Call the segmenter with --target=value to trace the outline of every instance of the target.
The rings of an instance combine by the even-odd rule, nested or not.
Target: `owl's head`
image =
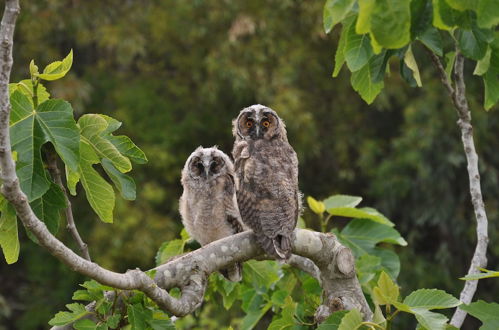
[[[200,145],[188,158],[182,172],[182,182],[189,178],[199,181],[209,181],[227,173],[233,172],[233,166],[229,157],[215,146],[210,148],[204,148]]]
[[[257,104],[243,109],[235,120],[233,120],[233,133],[236,138],[238,137],[247,140],[254,140],[263,139],[270,140],[277,137],[287,140],[287,136],[284,122],[281,119],[274,110],[263,105]]]

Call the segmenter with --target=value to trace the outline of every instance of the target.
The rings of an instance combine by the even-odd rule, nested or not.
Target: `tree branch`
[[[79,247],[81,254],[86,260],[91,261],[89,253],[88,246],[82,239],[79,233],[75,224],[72,209],[71,203],[68,196],[67,191],[62,181],[61,173],[58,167],[57,161],[57,157],[54,151],[50,150],[47,154],[48,164],[48,168],[56,184],[60,187],[64,194],[66,202],[65,214],[67,222],[67,226],[66,227]]]
[[[458,115],[459,119],[457,123],[461,131],[461,137],[467,162],[467,168],[469,180],[471,198],[477,224],[477,244],[472,258],[470,267],[468,271],[468,275],[480,273],[479,268],[485,268],[487,264],[487,260],[486,256],[488,241],[488,221],[486,213],[481,190],[480,177],[478,167],[478,158],[475,147],[473,136],[473,130],[471,122],[471,115],[465,93],[464,70],[464,58],[459,49],[456,49],[456,57],[453,71],[455,84],[455,89],[448,80],[440,60],[435,54],[430,51],[430,55],[435,66],[451,98]],[[460,299],[464,304],[469,304],[472,300],[477,288],[478,280],[467,280],[460,295]],[[464,310],[457,308],[450,322],[455,327],[460,328],[467,314]]]
[[[31,231],[38,240],[40,245],[46,249],[54,256],[73,270],[104,284],[118,289],[142,291],[162,309],[177,316],[182,316],[192,312],[202,303],[208,275],[235,262],[241,262],[262,255],[263,251],[259,247],[252,232],[244,232],[212,243],[156,268],[157,273],[155,281],[139,269],[129,270],[124,274],[113,272],[79,256],[66,246],[49,232],[45,224],[36,217],[29,204],[26,196],[21,190],[12,155],[9,130],[10,104],[8,86],[12,63],[13,35],[17,16],[20,10],[18,0],[6,0],[6,5],[0,28],[0,115],[0,177],[3,183],[1,189],[2,194],[15,208],[18,217],[27,229]],[[316,315],[316,320],[321,321],[335,310],[358,308],[367,320],[372,319],[372,313],[363,295],[358,281],[355,275],[354,259],[350,250],[341,245],[334,235],[297,229],[293,249],[294,253],[310,259],[318,266],[323,286],[323,302]],[[167,289],[178,286],[181,290],[181,296],[177,299],[169,295]]]

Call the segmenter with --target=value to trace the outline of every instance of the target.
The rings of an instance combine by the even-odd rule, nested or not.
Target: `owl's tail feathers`
[[[220,272],[227,280],[234,282],[240,282],[242,279],[242,264],[240,263],[236,263],[225,269],[221,269]]]
[[[276,254],[281,258],[286,260],[290,258],[291,256],[291,249],[292,249],[290,237],[282,235],[277,235],[276,237],[272,239],[273,247],[275,251]]]

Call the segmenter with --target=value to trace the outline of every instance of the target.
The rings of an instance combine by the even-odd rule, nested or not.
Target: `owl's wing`
[[[237,204],[235,197],[235,181],[233,176],[229,172],[226,176],[224,191],[224,204],[226,212],[226,220],[228,224],[232,229],[234,234],[237,233],[242,232],[243,230],[240,213]]]

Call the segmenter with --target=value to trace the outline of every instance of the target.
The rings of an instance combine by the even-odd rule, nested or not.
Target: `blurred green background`
[[[243,107],[261,102],[275,109],[286,121],[290,142],[297,151],[300,163],[300,187],[304,194],[320,199],[338,193],[364,196],[363,205],[375,207],[390,218],[408,241],[410,246],[397,250],[403,263],[399,281],[404,295],[416,288],[436,287],[458,296],[463,283],[457,279],[467,272],[475,242],[475,221],[469,195],[466,165],[454,109],[429,60],[421,48],[413,49],[422,74],[423,88],[410,88],[399,77],[397,60],[391,63],[392,76],[385,81],[385,90],[369,108],[352,89],[345,69],[336,80],[331,77],[338,30],[327,36],[322,29],[322,1],[275,0],[267,1],[195,0],[191,1],[93,0],[46,0],[42,1],[21,1],[22,9],[15,36],[13,82],[28,77],[28,63],[32,58],[42,67],[74,50],[74,67],[64,79],[46,84],[54,97],[64,98],[71,102],[78,117],[86,112],[108,114],[123,122],[120,132],[129,136],[147,153],[149,164],[136,166],[132,174],[139,188],[136,202],[117,201],[114,225],[104,224],[92,212],[83,195],[72,199],[78,227],[95,261],[117,272],[136,267],[147,269],[154,266],[154,255],[162,242],[176,237],[181,229],[177,200],[181,194],[180,171],[186,158],[199,145],[217,145],[227,153],[232,149],[231,121]],[[29,240],[21,229],[21,257],[16,264],[7,266],[2,257],[0,261],[0,329],[44,329],[54,313],[70,302],[72,293],[84,279],[71,271]],[[489,268],[499,269],[499,233],[497,221],[499,209],[499,118],[494,110],[487,114],[481,107],[484,87],[472,75],[473,67],[468,63],[466,72],[482,178],[482,188],[490,223]],[[490,301],[499,296],[499,280],[481,280],[477,297]],[[67,232],[62,228],[58,234],[65,243],[74,246]],[[309,213],[304,212],[309,226],[318,229]],[[227,319],[219,324],[227,326]]]

